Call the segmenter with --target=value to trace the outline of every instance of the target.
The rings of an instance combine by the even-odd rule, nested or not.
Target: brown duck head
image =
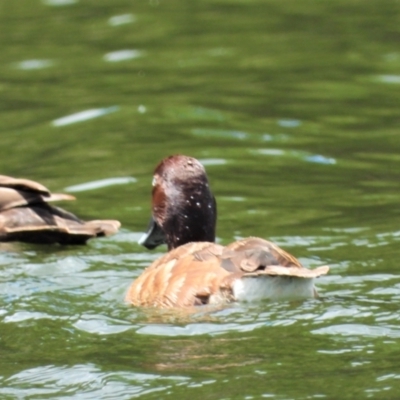
[[[156,168],[153,176],[152,205],[152,217],[147,231],[138,242],[150,250],[166,242],[169,250],[190,242],[208,241],[215,242],[216,214],[216,204],[215,199],[209,187],[208,179],[204,168],[200,162],[194,158],[182,155],[173,155],[161,161]]]

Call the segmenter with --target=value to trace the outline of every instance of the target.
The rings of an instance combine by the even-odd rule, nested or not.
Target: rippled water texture
[[[399,208],[400,4],[394,0],[341,1],[279,0],[134,1],[120,0],[20,0],[0,2],[0,35],[2,46],[0,62],[0,173],[40,181],[54,191],[74,192],[78,200],[64,206],[84,219],[104,218],[121,220],[124,228],[115,236],[91,241],[86,247],[38,246],[14,243],[0,243],[0,399],[14,399],[280,399],[398,399],[400,395],[400,276],[399,272],[400,216]],[[218,241],[225,244],[237,238],[253,235],[269,238],[300,258],[306,266],[331,265],[331,274],[316,281],[322,298],[297,302],[237,304],[211,313],[200,309],[196,315],[130,308],[123,301],[125,290],[147,265],[167,250],[149,252],[136,244],[149,219],[152,170],[161,157],[178,152],[199,158],[206,167],[218,202]]]

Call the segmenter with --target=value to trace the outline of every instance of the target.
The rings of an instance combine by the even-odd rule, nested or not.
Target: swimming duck
[[[152,201],[152,216],[147,233],[138,242],[147,248],[152,249],[163,243],[167,244],[169,252],[152,263],[131,285],[126,296],[126,301],[136,306],[168,308],[188,308],[207,304],[214,305],[224,304],[235,301],[250,301],[264,299],[283,299],[317,297],[317,293],[314,284],[314,279],[328,272],[329,266],[322,266],[312,270],[303,267],[297,259],[271,242],[258,237],[245,238],[224,246],[215,243],[216,209],[215,199],[210,189],[205,169],[199,161],[193,158],[181,155],[174,155],[161,161],[155,169],[153,180]]]
[[[81,220],[73,214],[62,209],[48,204],[48,202],[63,200],[74,200],[75,197],[67,194],[51,193],[46,187],[39,183],[28,179],[18,179],[0,174],[0,241],[18,241],[36,243],[84,244],[88,239],[113,234],[119,230],[120,222],[113,220],[96,220],[85,222]]]

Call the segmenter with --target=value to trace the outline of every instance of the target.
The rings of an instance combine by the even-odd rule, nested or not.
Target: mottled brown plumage
[[[7,176],[0,175],[0,241],[17,241],[37,243],[84,244],[89,238],[110,235],[118,231],[120,223],[114,220],[95,220],[87,222],[81,220],[73,214],[47,203],[62,200],[74,200],[76,197],[66,194],[53,194],[44,186],[37,182],[25,179],[18,179]]]
[[[208,184],[207,176],[203,167],[197,160],[184,156],[172,156],[162,161],[156,168],[153,183],[152,218],[149,230],[139,242],[149,248],[154,248],[164,241],[168,244],[169,252],[154,262],[131,285],[126,296],[126,300],[136,306],[170,308],[175,307],[186,308],[207,304],[224,304],[235,300],[258,297],[252,294],[252,290],[261,292],[260,298],[312,297],[317,295],[313,283],[313,279],[327,273],[330,267],[324,266],[311,270],[303,267],[297,259],[273,243],[261,238],[251,237],[239,240],[230,244],[226,247],[213,243],[215,235],[216,205]]]
[[[205,304],[221,304],[234,301],[233,282],[237,279],[247,279],[265,276],[280,276],[309,279],[318,277],[327,273],[330,267],[324,266],[311,270],[303,267],[298,260],[269,241],[259,238],[250,237],[233,243],[225,247],[211,242],[198,242],[186,244],[172,250],[157,260],[140,275],[129,288],[126,298],[130,303],[139,306],[168,308],[173,307],[188,307]],[[247,247],[251,248],[247,250],[240,250]]]

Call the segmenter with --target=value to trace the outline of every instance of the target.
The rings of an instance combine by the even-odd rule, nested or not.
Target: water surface
[[[339,1],[334,2],[258,0],[157,1],[97,0],[21,0],[0,3],[0,37],[3,44],[0,65],[1,173],[38,180],[55,191],[72,191],[79,200],[64,206],[83,218],[112,218],[121,220],[123,228],[117,235],[90,242],[85,248],[0,243],[0,397],[6,399],[187,399],[314,399],[399,398],[400,388],[400,326],[398,308],[400,298],[399,249],[398,173],[400,164],[398,130],[400,102],[399,3],[393,0]],[[213,313],[200,312],[193,316],[135,309],[124,304],[124,294],[132,280],[166,249],[149,252],[136,243],[148,223],[152,169],[163,156],[180,152],[199,158],[206,166],[218,203],[218,241],[224,244],[249,234],[271,239],[295,255],[307,266],[331,265],[331,274],[316,281],[321,298],[297,302],[238,304]]]

